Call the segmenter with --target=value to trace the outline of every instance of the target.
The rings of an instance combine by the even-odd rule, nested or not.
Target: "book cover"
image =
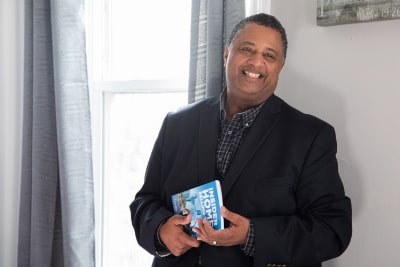
[[[186,226],[184,230],[189,234],[196,237],[196,233],[191,230],[194,227],[198,227],[197,218],[203,219],[206,218],[214,229],[219,230],[224,228],[224,221],[222,215],[221,217],[220,209],[223,205],[222,193],[220,183],[217,179],[212,181],[195,187],[176,194],[172,195],[172,201],[175,214],[186,215],[190,213],[192,214],[192,218],[191,223]]]

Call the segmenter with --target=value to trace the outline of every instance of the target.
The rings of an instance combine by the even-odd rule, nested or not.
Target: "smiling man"
[[[227,82],[227,92],[226,107],[227,115],[230,119],[235,114],[246,110],[262,103],[273,94],[277,86],[280,71],[283,68],[286,48],[284,48],[283,42],[288,43],[281,39],[281,33],[274,29],[253,23],[247,24],[229,40],[228,46],[226,48],[224,54]]]
[[[210,98],[188,106],[166,116],[150,157],[144,183],[131,205],[132,222],[138,242],[142,247],[155,256],[153,266],[175,267],[202,266],[259,267],[264,266],[319,267],[323,261],[339,256],[348,246],[352,235],[351,202],[345,195],[336,160],[336,140],[334,128],[320,119],[296,110],[274,94],[286,58],[287,40],[285,30],[275,17],[265,14],[259,14],[244,19],[234,29],[228,41],[224,54],[227,86],[219,97]],[[227,223],[224,230],[214,230],[207,221],[198,221],[197,238],[187,235],[182,228],[191,221],[191,216],[174,215],[171,200],[171,195],[215,179],[221,180],[224,205],[221,212]]]

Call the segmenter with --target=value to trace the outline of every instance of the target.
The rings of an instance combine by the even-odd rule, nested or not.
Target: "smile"
[[[251,78],[257,79],[263,76],[259,73],[254,73],[246,70],[244,71],[243,72],[243,73]]]

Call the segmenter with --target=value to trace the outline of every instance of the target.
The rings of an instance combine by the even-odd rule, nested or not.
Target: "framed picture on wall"
[[[358,23],[376,21],[396,19],[400,19],[400,0],[317,0],[317,26],[330,26],[342,24]]]

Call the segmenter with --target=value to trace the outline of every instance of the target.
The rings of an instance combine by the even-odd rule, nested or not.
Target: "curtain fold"
[[[189,84],[189,104],[208,97],[218,95],[224,87],[224,78],[223,55],[226,40],[234,26],[238,22],[245,16],[245,0],[223,0],[219,1],[197,0],[192,0],[192,7],[191,34],[190,59]]]
[[[18,249],[18,266],[49,266],[53,267],[64,266],[95,266],[94,196],[93,189],[91,131],[88,84],[87,79],[85,32],[84,23],[84,0],[25,0],[25,37],[23,129],[23,142]]]

